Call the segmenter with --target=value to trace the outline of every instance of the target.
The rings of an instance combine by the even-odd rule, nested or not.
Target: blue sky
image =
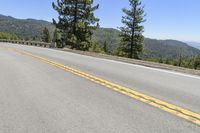
[[[145,11],[147,14],[147,18],[146,16],[147,21],[143,24],[145,27],[145,31],[144,35],[147,37],[161,39],[175,39],[185,41],[193,41],[200,42],[200,0],[141,0],[145,6]],[[52,9],[51,3],[57,0],[0,0],[0,14],[12,16],[18,18],[32,18],[46,20],[51,21],[52,19],[57,17],[57,13]],[[121,22],[121,18],[123,14],[121,10],[124,7],[129,7],[128,0],[96,0],[96,3],[100,3],[100,10],[96,11],[96,15],[101,19],[100,23],[102,27],[109,27],[116,28],[122,25]]]

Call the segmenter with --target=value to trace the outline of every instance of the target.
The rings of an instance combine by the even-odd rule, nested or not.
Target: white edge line
[[[156,68],[154,68],[146,66],[135,64],[128,63],[124,62],[116,61],[111,59],[107,59],[99,57],[95,57],[87,55],[84,55],[80,54],[67,51],[60,51],[55,49],[45,48],[46,49],[53,51],[61,52],[66,53],[66,52],[72,54],[80,56],[83,56],[93,58],[100,60],[107,61],[120,64],[132,66],[142,68],[156,71],[161,72],[172,74],[176,75],[181,76],[192,78],[200,80],[200,76],[192,75],[179,72],[176,72],[172,70],[167,70]],[[39,47],[34,47],[37,48],[41,48]]]
[[[128,63],[119,61],[116,61],[111,59],[107,59],[99,57],[95,57],[87,55],[83,55],[76,53],[74,53],[66,51],[62,51],[62,52],[66,52],[77,55],[82,56],[89,57],[104,61],[107,61],[120,64],[132,66],[142,68],[156,71],[161,72],[163,72],[176,75],[182,76],[186,77],[193,78],[200,80],[200,76],[192,75],[179,72],[176,72],[172,70],[167,70],[156,68],[154,68],[146,66],[135,64]]]

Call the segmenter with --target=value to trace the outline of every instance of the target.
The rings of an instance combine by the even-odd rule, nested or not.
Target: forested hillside
[[[120,41],[119,34],[120,32],[118,30],[111,28],[100,28],[96,30],[95,31],[93,35],[93,41],[95,41],[99,43],[102,48],[105,42],[106,43],[108,44],[108,50],[111,52],[115,50],[118,45]]]
[[[200,50],[196,49],[197,48],[192,47],[187,44],[186,43],[174,40],[160,40],[145,38],[144,45],[144,53],[143,57],[146,58],[179,58],[179,56],[188,57],[193,57],[199,54],[200,54]],[[94,35],[94,40],[96,40],[102,47],[105,41],[108,45],[108,49],[111,51],[115,51],[117,47],[120,42],[119,36],[120,32],[118,30],[114,29],[104,28],[103,28],[96,30],[96,31]]]
[[[52,33],[54,29],[54,26],[50,23],[46,21],[41,20],[27,19],[18,19],[8,16],[6,16],[0,15],[0,32],[4,32],[16,34],[19,38],[29,40],[34,38],[38,40],[41,39],[42,35],[42,32],[45,26],[46,27],[50,30],[51,34]]]
[[[155,57],[172,58],[170,59],[176,58],[180,56],[185,57],[194,57],[199,54],[200,54],[200,50],[197,49],[192,47],[185,43],[179,41],[173,40],[160,40],[150,39],[146,38],[144,43],[145,55],[147,57]]]
[[[158,40],[146,38],[144,44],[144,51],[142,56],[145,58],[179,58],[179,56],[189,57],[193,57],[199,54],[200,54],[200,50],[197,49],[190,46],[185,43],[179,41],[173,40]],[[15,34],[20,38],[30,40],[34,38],[38,40],[41,40],[44,28],[47,27],[52,35],[52,33],[55,27],[49,22],[41,20],[27,19],[23,20],[21,19],[17,19],[12,17],[0,15],[0,32],[5,32]],[[120,42],[120,38],[119,37],[120,31],[115,29],[109,28],[100,28],[95,31],[92,40],[98,44],[99,44],[101,48],[106,42],[108,49],[108,50],[112,55],[115,52],[117,47]]]

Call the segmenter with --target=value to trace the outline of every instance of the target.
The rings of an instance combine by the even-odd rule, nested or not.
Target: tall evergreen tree
[[[45,27],[43,31],[43,35],[42,40],[44,42],[50,43],[51,41],[51,37],[48,29]]]
[[[121,36],[122,39],[121,40],[120,49],[124,55],[130,58],[133,58],[138,59],[139,57],[139,53],[141,53],[143,49],[144,36],[142,34],[144,30],[144,27],[140,24],[146,21],[144,18],[145,16],[144,10],[144,6],[142,6],[141,0],[129,0],[131,8],[132,9],[125,9],[124,7],[123,11],[126,15],[122,17],[122,22],[124,25],[125,26],[120,28],[121,32],[120,36]]]
[[[94,11],[98,9],[99,5],[93,6],[93,4],[94,0],[57,0],[57,4],[53,3],[53,7],[58,13],[59,14],[58,21],[57,23],[54,19],[53,22],[60,31],[62,35],[62,40],[65,44],[70,45],[74,48],[76,49],[83,50],[88,50],[91,45],[91,42],[92,30],[96,28],[98,24],[99,19],[97,19],[94,15]]]

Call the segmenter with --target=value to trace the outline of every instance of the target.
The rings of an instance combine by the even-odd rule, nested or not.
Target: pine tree
[[[157,62],[162,63],[163,63],[163,58],[162,57],[158,59],[160,60]]]
[[[121,35],[121,46],[120,51],[121,49],[124,54],[124,56],[126,56],[130,58],[133,58],[138,59],[139,57],[139,53],[141,53],[143,49],[144,36],[142,34],[144,30],[144,27],[140,24],[146,21],[144,18],[145,16],[144,10],[144,6],[142,6],[142,4],[140,0],[129,0],[131,8],[130,10],[124,8],[123,11],[126,15],[122,17],[122,22],[124,25],[125,26],[120,28],[121,32],[120,37]]]
[[[42,40],[44,42],[50,43],[51,42],[51,38],[50,35],[49,30],[45,27],[43,31],[43,35]]]
[[[178,66],[180,67],[181,66],[183,61],[182,56],[180,53],[178,61]]]
[[[107,46],[108,48],[107,43],[105,40],[103,47],[103,51],[106,53],[108,53],[108,49]]]
[[[53,7],[58,13],[59,14],[58,21],[57,23],[54,19],[53,22],[56,26],[57,29],[59,29],[62,35],[62,40],[66,45],[70,45],[73,48],[81,50],[88,50],[91,45],[91,42],[92,30],[96,28],[98,24],[99,19],[95,17],[93,12],[98,9],[99,5],[95,6],[92,6],[94,1],[95,0],[57,0],[57,4],[53,3]]]

